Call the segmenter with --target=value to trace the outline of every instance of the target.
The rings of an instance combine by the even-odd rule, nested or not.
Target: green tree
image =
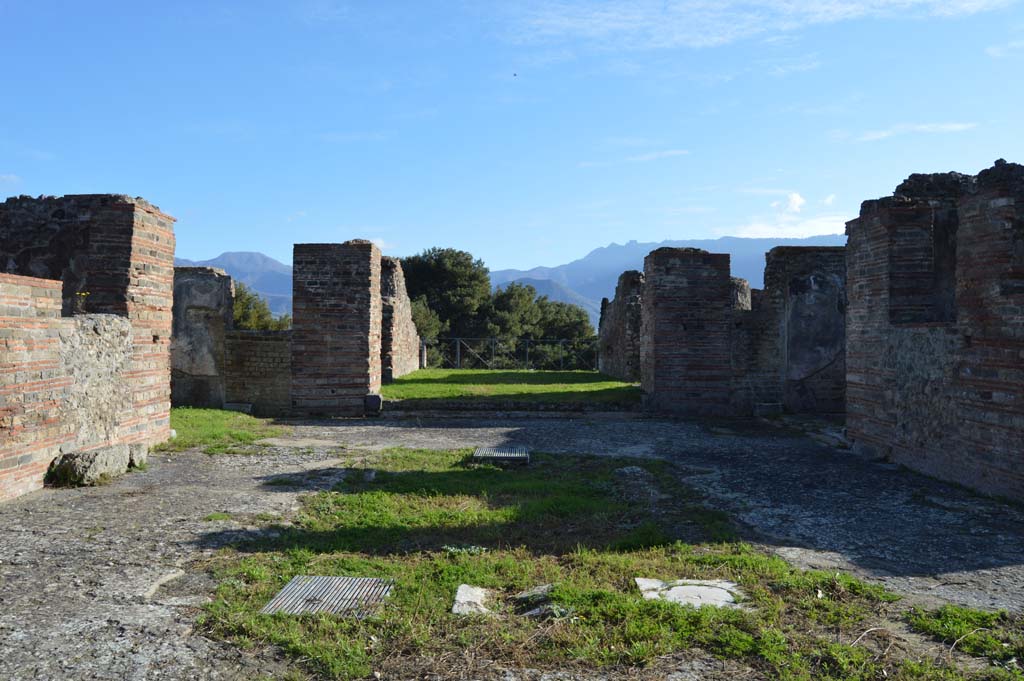
[[[481,332],[480,312],[490,299],[491,295],[489,271],[482,261],[474,258],[470,253],[456,249],[435,247],[401,260],[409,295],[413,300],[423,297],[428,307],[436,313],[444,331],[456,336],[471,336]]]
[[[434,340],[446,333],[448,327],[441,320],[437,313],[431,309],[425,296],[420,296],[411,301],[411,307],[412,317],[418,333],[421,339],[428,340]]]
[[[285,330],[291,328],[291,315],[283,315],[279,318],[275,318],[269,308],[268,304],[256,293],[240,282],[236,282],[233,308],[234,328],[248,330]]]
[[[537,303],[536,291],[532,286],[512,282],[495,291],[489,304],[485,309],[487,335],[507,341],[523,338],[536,338],[541,329],[541,310]]]
[[[541,330],[542,337],[553,339],[571,339],[590,338],[597,335],[585,310],[577,305],[550,300],[542,295],[536,302],[539,318],[538,324]]]

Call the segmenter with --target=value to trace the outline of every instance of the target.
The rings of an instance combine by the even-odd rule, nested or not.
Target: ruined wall
[[[0,391],[0,501],[40,488],[50,464],[66,455],[79,461],[76,465],[85,473],[78,481],[93,482],[103,474],[117,474],[145,460],[145,445],[133,441],[131,424],[135,420],[133,394],[124,388],[132,378],[134,355],[134,336],[130,322],[121,316],[99,314],[59,317],[61,282],[0,274]]]
[[[420,340],[412,316],[411,302],[408,296],[403,270],[399,259],[390,257],[381,257],[381,292],[382,312],[381,351],[382,381],[387,382],[420,368]]]
[[[613,301],[603,301],[599,329],[599,370],[603,373],[623,381],[634,382],[640,381],[641,301],[643,282],[643,274],[637,271],[628,271],[619,276]]]
[[[118,195],[74,195],[64,197],[12,198],[0,205],[0,270],[30,278],[4,276],[2,327],[10,357],[4,359],[5,382],[0,402],[0,453],[19,452],[19,462],[0,471],[0,496],[12,496],[42,485],[42,469],[60,453],[65,460],[111,458],[113,468],[144,455],[145,447],[169,436],[169,352],[174,244],[173,219],[145,201]],[[122,319],[59,319],[63,315],[113,315]],[[70,440],[65,437],[67,429],[76,432]]]
[[[291,370],[291,331],[264,331],[232,330],[225,334],[225,393],[227,402],[252,404],[252,415],[264,417],[289,415],[290,410]]]
[[[733,317],[732,288],[730,276],[730,258],[728,254],[713,254],[697,249],[661,248],[650,253],[645,259],[642,307],[641,373],[646,406],[651,409],[687,414],[729,414],[733,412],[731,404],[732,373],[730,340]]]
[[[355,240],[340,244],[295,244],[293,259],[293,310],[291,403],[294,413],[316,415],[361,415],[365,413],[364,401],[367,395],[378,393],[381,385],[381,258],[379,249],[369,241]]]
[[[744,279],[736,277],[731,277],[731,291],[733,306],[735,310],[752,310],[752,299],[751,288],[748,281]]]
[[[958,174],[914,175],[898,187],[895,196],[863,203],[859,218],[848,223],[848,434],[858,449],[887,455],[909,467],[986,492],[1024,499],[1024,337],[1024,166],[999,162],[974,178]]]
[[[776,247],[766,254],[765,291],[781,291],[781,348],[782,400],[785,410],[792,413],[840,413],[845,411],[846,355],[845,321],[846,307],[846,272],[845,249],[841,247]]]
[[[60,340],[61,282],[56,281],[0,274],[0,501],[40,488],[49,463],[60,455],[61,446],[71,440],[70,425],[61,422],[58,410],[69,393],[71,380],[64,372],[60,356]]]
[[[766,254],[765,289],[752,291],[745,280],[730,277],[728,257],[689,249],[659,249],[647,257],[643,287],[641,359],[645,397],[652,408],[694,414],[758,414],[785,411],[800,413],[843,412],[845,389],[845,261],[843,248],[778,247]]]
[[[225,401],[225,334],[232,328],[234,289],[232,279],[222,270],[209,267],[174,267],[173,324],[170,348],[172,400],[173,405],[221,408]]]

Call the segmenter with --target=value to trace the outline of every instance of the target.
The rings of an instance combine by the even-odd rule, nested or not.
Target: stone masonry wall
[[[781,358],[783,407],[789,413],[841,413],[845,411],[846,355],[846,272],[845,249],[841,247],[776,247],[766,255],[765,290],[771,292],[777,290],[782,292],[782,347]]]
[[[174,267],[173,326],[170,348],[172,400],[173,405],[221,408],[225,401],[225,334],[232,328],[234,289],[232,279],[223,270],[207,267]]]
[[[24,277],[4,278],[5,302],[2,327],[15,359],[3,361],[6,382],[0,407],[4,424],[0,452],[14,450],[30,456],[0,472],[0,498],[13,496],[42,485],[42,471],[57,454],[94,460],[105,457],[126,463],[132,458],[140,459],[147,446],[168,438],[170,397],[169,359],[174,241],[173,220],[145,201],[118,195],[74,195],[64,197],[12,198],[0,205],[0,270]],[[71,440],[62,439],[65,429],[79,427],[61,407],[69,399],[79,399],[73,412],[100,421]],[[59,319],[61,315],[113,315],[127,321],[97,318],[92,321]],[[116,348],[131,347],[126,364],[103,368],[108,361],[122,362]],[[126,400],[131,407],[95,402],[104,391],[113,400]],[[24,291],[46,291],[45,296],[30,293],[26,304]],[[72,348],[61,355],[61,346]]]
[[[390,257],[381,257],[381,286],[382,318],[381,345],[382,382],[387,382],[416,370],[420,368],[420,339],[413,321],[411,302],[408,296],[403,270],[399,259]]]
[[[730,258],[728,254],[713,254],[696,249],[661,248],[650,253],[645,259],[642,307],[641,374],[646,407],[655,410],[687,414],[716,415],[732,413],[731,398],[732,376],[730,339],[733,320],[732,286],[730,278]]]
[[[291,399],[293,411],[298,414],[323,415],[361,415],[365,413],[365,397],[379,392],[381,381],[381,258],[379,249],[369,241],[355,240],[340,244],[295,244],[293,259],[293,330],[291,348],[292,365]]]
[[[1001,162],[973,177],[956,174],[914,175],[901,185],[894,196],[863,203],[859,218],[848,223],[848,434],[858,449],[884,454],[909,467],[989,493],[1024,499],[1024,308],[1024,166]]]
[[[227,402],[252,404],[252,414],[262,417],[283,416],[290,414],[291,366],[291,331],[264,331],[232,330],[225,334],[225,390]]]
[[[686,249],[658,249],[645,262],[642,296],[641,362],[646,403],[653,409],[695,414],[729,414],[843,412],[845,391],[845,264],[843,248],[778,247],[766,254],[765,290],[751,290],[744,280],[730,277],[727,256]],[[614,315],[614,303],[606,305],[602,340],[621,327]]]
[[[641,302],[643,282],[643,274],[637,271],[628,271],[619,276],[617,283],[614,299],[602,305],[602,312],[599,324],[599,370],[603,373],[623,381],[634,382],[640,381]]]

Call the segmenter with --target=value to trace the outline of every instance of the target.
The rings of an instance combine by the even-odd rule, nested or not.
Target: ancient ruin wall
[[[956,174],[914,175],[899,187],[895,196],[863,203],[859,218],[848,223],[848,435],[859,449],[887,455],[906,466],[987,492],[1024,500],[1024,369],[1024,174],[1024,166],[998,163],[975,178]]]
[[[27,341],[13,346],[18,354],[11,360],[0,410],[11,426],[4,431],[0,451],[7,452],[10,447],[30,456],[2,474],[5,495],[12,496],[41,485],[43,460],[56,451],[66,456],[113,457],[118,460],[141,457],[146,446],[166,439],[169,434],[169,352],[174,244],[173,219],[142,200],[116,195],[78,195],[62,197],[13,197],[0,206],[0,270],[37,279],[29,283],[5,279],[5,287],[45,290],[49,302],[27,315],[51,321],[22,321],[10,311],[30,308],[19,294],[7,293],[3,327],[8,340]],[[81,320],[59,319],[60,315],[110,314],[126,320]],[[44,394],[34,393],[37,354]],[[58,440],[63,429],[76,429],[76,436],[70,440]],[[130,355],[124,367],[116,349],[130,347]],[[84,428],[78,417],[96,423]],[[31,370],[17,370],[26,360]],[[113,402],[124,399],[130,408]],[[25,408],[39,398],[41,404]],[[38,303],[40,295],[28,295]]]
[[[266,331],[232,330],[225,334],[225,372],[224,376],[226,401],[232,403],[251,403],[253,415],[264,417],[289,415],[290,409],[291,371],[291,331]]]
[[[845,319],[846,309],[846,272],[845,249],[841,247],[776,247],[766,255],[765,288],[767,292],[782,291],[781,326],[782,330],[781,347],[782,399],[785,410],[792,413],[841,413],[845,411],[846,355]]]
[[[603,373],[623,381],[634,382],[640,381],[641,304],[643,281],[643,274],[637,271],[627,271],[620,276],[617,282],[614,299],[603,304],[599,327],[599,370]]]
[[[734,411],[730,403],[732,378],[730,337],[733,317],[729,254],[713,254],[697,249],[661,248],[650,253],[645,259],[642,312],[641,368],[642,384],[646,406],[652,410],[692,414],[728,414]]]
[[[748,281],[744,279],[736,277],[731,277],[731,291],[733,306],[735,310],[751,310],[752,306],[752,299],[751,288]]]
[[[172,400],[173,405],[221,408],[225,401],[225,335],[233,327],[233,309],[234,289],[232,279],[222,270],[209,267],[174,267],[173,325],[170,348]]]
[[[294,413],[317,415],[361,415],[365,413],[364,402],[367,395],[378,393],[381,385],[381,258],[379,249],[369,241],[355,240],[340,244],[295,244],[293,259],[293,310],[291,403]]]
[[[382,381],[387,382],[420,368],[420,339],[413,321],[411,305],[400,260],[392,257],[381,257],[381,291],[382,311],[381,350]]]

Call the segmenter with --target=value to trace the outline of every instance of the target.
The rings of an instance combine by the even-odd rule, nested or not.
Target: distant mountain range
[[[653,250],[663,247],[686,247],[704,249],[712,253],[730,253],[732,276],[744,278],[755,288],[762,288],[766,252],[777,246],[843,246],[846,242],[845,235],[824,235],[798,239],[783,239],[723,237],[709,240],[670,240],[644,243],[632,241],[622,245],[614,243],[594,250],[582,258],[557,267],[538,267],[528,270],[502,270],[491,272],[492,286],[499,286],[510,281],[532,283],[537,280],[548,282],[550,293],[543,291],[552,299],[579,304],[587,309],[596,328],[600,310],[600,302],[603,297],[612,298],[619,274],[627,270],[642,270],[644,257]]]
[[[292,312],[292,268],[259,252],[225,252],[213,259],[200,261],[194,261],[176,258],[174,263],[179,266],[205,266],[223,269],[234,279],[243,283],[251,289],[259,293],[267,302],[272,312],[276,315]]]
[[[800,239],[784,239],[723,237],[709,240],[673,240],[643,243],[635,241],[598,248],[578,260],[554,267],[538,267],[527,270],[500,270],[491,272],[491,284],[496,288],[513,281],[533,286],[540,295],[546,295],[549,299],[578,305],[585,309],[596,327],[600,312],[600,302],[603,297],[612,298],[619,274],[627,270],[642,270],[644,257],[651,251],[661,247],[690,247],[731,255],[732,276],[747,279],[754,288],[762,287],[766,252],[775,246],[843,246],[846,241],[845,235],[824,235]],[[275,314],[291,313],[292,268],[258,252],[228,252],[210,260],[196,261],[176,259],[176,264],[186,266],[208,266],[220,268],[264,297]]]

